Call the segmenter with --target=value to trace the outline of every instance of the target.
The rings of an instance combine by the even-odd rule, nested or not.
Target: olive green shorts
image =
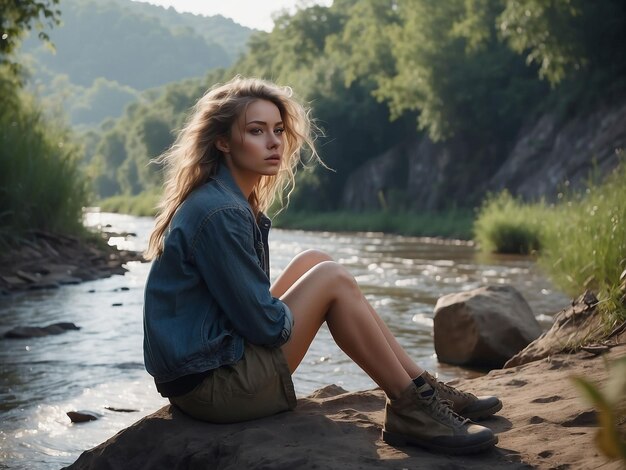
[[[294,409],[296,405],[296,398],[290,372],[285,358],[280,348],[267,348],[246,343],[242,360],[234,364],[217,368],[210,374],[193,390],[185,395],[169,398],[170,402],[192,417],[214,423],[231,423],[255,419]]]

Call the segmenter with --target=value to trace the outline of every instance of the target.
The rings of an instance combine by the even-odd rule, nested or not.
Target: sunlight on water
[[[130,262],[126,275],[45,291],[39,291],[0,298],[0,334],[18,325],[41,326],[60,321],[74,321],[82,330],[41,338],[0,341],[0,468],[57,468],[72,463],[82,451],[101,443],[122,429],[168,403],[156,391],[152,380],[143,367],[142,342],[143,288],[150,264]],[[422,365],[446,378],[472,374],[459,368],[438,364],[432,338],[433,308],[439,296],[472,289],[487,284],[511,284],[521,291],[543,326],[548,326],[554,313],[567,305],[569,299],[553,289],[529,258],[478,256],[468,244],[376,234],[344,234],[273,230],[270,238],[272,278],[276,277],[296,254],[308,248],[316,248],[327,252],[351,270],[368,299],[410,354]],[[334,343],[328,329],[323,327],[294,376],[296,391],[301,397],[331,382],[353,391],[376,386]],[[124,249],[143,250],[153,225],[152,219],[102,213],[87,213],[86,224],[117,233],[111,242]],[[100,415],[98,421],[72,425],[66,412],[84,410]],[[111,411],[105,407],[134,409],[129,413]]]

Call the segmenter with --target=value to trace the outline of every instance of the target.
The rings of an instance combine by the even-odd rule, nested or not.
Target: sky
[[[188,12],[210,16],[218,14],[225,16],[244,26],[267,31],[271,31],[273,26],[272,13],[286,9],[293,11],[299,5],[306,5],[319,4],[327,6],[332,5],[332,0],[271,0],[267,1],[257,0],[139,0],[149,3],[166,7],[173,6],[178,12]]]

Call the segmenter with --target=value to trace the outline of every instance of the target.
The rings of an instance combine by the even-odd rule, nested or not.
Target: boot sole
[[[441,446],[409,436],[400,434],[393,433],[383,430],[382,433],[382,437],[383,441],[392,446],[397,447],[415,446],[424,448],[433,451],[453,455],[472,454],[487,451],[494,447],[498,441],[497,435],[488,441],[487,441],[467,446],[451,447]]]
[[[472,413],[466,413],[461,411],[457,413],[462,416],[471,420],[480,420],[485,419],[490,417],[502,409],[503,405],[502,402],[497,402],[499,403],[490,408],[484,410],[476,411]]]

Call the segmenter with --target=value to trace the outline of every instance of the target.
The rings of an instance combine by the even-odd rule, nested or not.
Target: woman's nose
[[[280,137],[274,134],[275,133],[270,133],[269,136],[270,136],[268,140],[268,148],[274,148],[279,146],[281,142]]]

